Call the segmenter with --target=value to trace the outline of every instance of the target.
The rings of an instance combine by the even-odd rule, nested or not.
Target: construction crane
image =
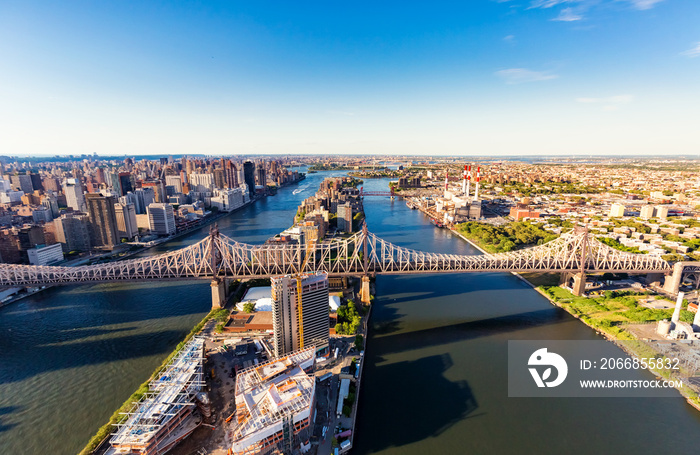
[[[315,240],[310,240],[306,245],[306,251],[307,253],[301,266],[296,275],[297,285],[297,307],[298,317],[299,339],[299,349],[303,349],[305,346],[304,340],[303,319],[302,290],[302,286],[303,272],[311,255],[309,249],[315,245]]]

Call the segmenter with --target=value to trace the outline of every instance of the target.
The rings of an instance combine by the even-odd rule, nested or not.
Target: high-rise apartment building
[[[655,210],[654,206],[650,205],[644,205],[640,210],[640,217],[644,220],[648,220],[654,217],[655,211]]]
[[[63,190],[66,197],[67,206],[76,211],[80,211],[85,212],[87,209],[82,185],[78,179],[72,178],[64,180],[63,186]]]
[[[138,234],[135,205],[130,203],[123,204],[121,203],[115,203],[115,213],[117,225],[117,230],[119,238],[131,239]]]
[[[337,206],[337,226],[338,230],[349,233],[353,232],[353,213],[352,206],[349,202],[344,204]]]
[[[150,180],[142,182],[142,186],[144,189],[149,188],[153,190],[154,198],[155,202],[162,203],[166,201],[166,195],[164,186],[162,181],[158,180]]]
[[[89,214],[92,234],[91,239],[93,246],[112,250],[118,241],[115,207],[115,199],[111,196],[105,196],[90,193],[85,196]]]
[[[89,251],[91,248],[89,216],[85,215],[79,215],[72,214],[68,215],[64,215],[54,221],[56,229],[56,240],[62,244],[65,252],[77,251],[80,252]]]
[[[621,204],[612,204],[610,209],[609,216],[612,217],[623,217],[625,213],[625,206]]]
[[[182,181],[180,176],[178,175],[173,175],[169,176],[165,176],[166,191],[167,194],[167,187],[169,186],[173,188],[173,192],[176,194],[178,193],[182,193]]]
[[[238,186],[237,177],[236,167],[231,160],[226,160],[222,159],[225,177],[225,182],[226,188],[234,188]]]
[[[250,161],[246,161],[243,166],[244,176],[244,182],[248,185],[248,189],[250,198],[253,198],[255,194],[255,164]]]
[[[265,187],[267,183],[267,177],[266,170],[263,165],[261,165],[256,168],[256,184]]]
[[[132,176],[129,172],[123,172],[118,174],[119,181],[121,190],[119,196],[125,195],[129,192],[133,191]]]
[[[149,223],[149,228],[152,233],[160,235],[169,235],[175,233],[176,229],[173,208],[170,204],[164,203],[152,203],[147,207],[147,211]]]
[[[272,278],[272,304],[274,353],[278,356],[313,345],[318,351],[328,347],[329,335],[329,317],[328,312],[329,298],[328,275],[324,272],[318,272],[314,274],[306,274],[302,276],[302,283],[301,302],[298,302],[297,277],[288,275]]]

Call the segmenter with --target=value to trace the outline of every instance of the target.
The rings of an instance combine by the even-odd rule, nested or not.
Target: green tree
[[[247,313],[253,313],[255,310],[255,302],[249,301],[250,302],[245,302],[243,305],[243,311]]]

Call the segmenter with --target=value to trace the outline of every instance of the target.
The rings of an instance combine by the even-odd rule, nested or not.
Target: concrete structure
[[[115,206],[115,213],[117,225],[117,230],[119,238],[133,239],[138,234],[138,230],[136,216],[135,205],[130,203],[125,204],[117,203]]]
[[[182,181],[180,176],[166,176],[165,179],[165,183],[166,187],[171,186],[173,187],[174,193],[182,193]]]
[[[71,178],[65,180],[63,184],[63,190],[66,197],[67,206],[76,211],[80,211],[85,212],[87,209],[82,185],[78,179]]]
[[[231,449],[234,455],[248,455],[268,453],[296,453],[302,444],[307,446],[310,435],[310,425],[314,421],[316,380],[313,376],[315,353],[313,346],[266,362],[238,373],[235,383],[236,422]]]
[[[625,207],[624,205],[615,203],[616,204],[612,204],[610,209],[609,216],[612,217],[623,217],[625,213]]]
[[[255,167],[254,163],[250,161],[246,161],[243,166],[244,182],[248,187],[249,193],[249,197],[253,198],[255,191]]]
[[[39,246],[27,250],[28,257],[30,264],[34,265],[43,266],[64,260],[64,257],[62,247],[60,243],[46,246]]]
[[[326,273],[320,272],[301,276],[301,309],[298,304],[298,286],[297,279],[291,275],[286,275],[272,278],[272,300],[273,326],[274,332],[273,339],[275,355],[279,356],[314,344],[317,350],[327,348],[329,339],[329,327],[328,306],[329,298],[328,277]]]
[[[88,213],[90,218],[91,234],[91,242],[93,247],[98,247],[111,250],[118,242],[115,207],[115,199],[110,196],[105,196],[90,193],[86,195],[86,201],[88,208]]]
[[[56,240],[62,244],[65,252],[70,252],[74,251],[83,252],[88,251],[92,248],[90,229],[89,217],[85,215],[70,214],[61,216],[61,218],[54,221],[56,229]]]
[[[664,206],[660,205],[655,207],[655,216],[660,219],[664,220],[667,218],[668,214],[668,206]]]
[[[164,203],[153,203],[147,206],[147,213],[149,221],[149,228],[152,233],[160,235],[169,235],[176,232],[176,228],[173,208],[170,204]]]
[[[348,203],[337,206],[337,226],[338,230],[349,233],[353,233],[353,214],[352,205]]]
[[[232,189],[218,189],[214,191],[214,195],[210,201],[211,207],[216,207],[219,211],[228,212],[238,209],[244,205],[243,191],[239,188],[234,188]]]
[[[362,277],[360,295],[361,302],[365,304],[370,304],[371,300],[370,295],[371,297],[370,288],[370,278],[366,275]]]
[[[226,294],[225,281],[221,279],[217,278],[212,280],[210,284],[212,295],[212,308],[223,308],[226,303]]]
[[[648,220],[654,217],[655,213],[655,209],[654,206],[650,205],[644,205],[640,210],[640,217],[644,220]]]

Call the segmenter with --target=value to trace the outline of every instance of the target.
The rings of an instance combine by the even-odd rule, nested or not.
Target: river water
[[[691,447],[700,429],[700,416],[681,399],[516,399],[507,397],[506,348],[508,339],[597,339],[595,333],[561,310],[554,307],[518,279],[508,274],[442,274],[438,275],[379,276],[360,402],[355,454],[490,453],[648,453]],[[126,398],[142,383],[192,327],[207,313],[211,306],[209,282],[178,282],[84,285],[51,289],[0,309],[0,454],[75,454]],[[471,247],[445,230],[435,229],[420,212],[407,209],[403,201],[368,197],[365,204],[370,231],[399,245],[433,252],[475,253]],[[299,202],[314,193],[323,177],[342,173],[318,172],[302,182],[218,221],[222,233],[243,242],[260,243],[289,226]],[[208,227],[143,253],[152,254],[188,245],[205,237]],[[386,190],[388,180],[370,180],[365,183],[366,190]]]

